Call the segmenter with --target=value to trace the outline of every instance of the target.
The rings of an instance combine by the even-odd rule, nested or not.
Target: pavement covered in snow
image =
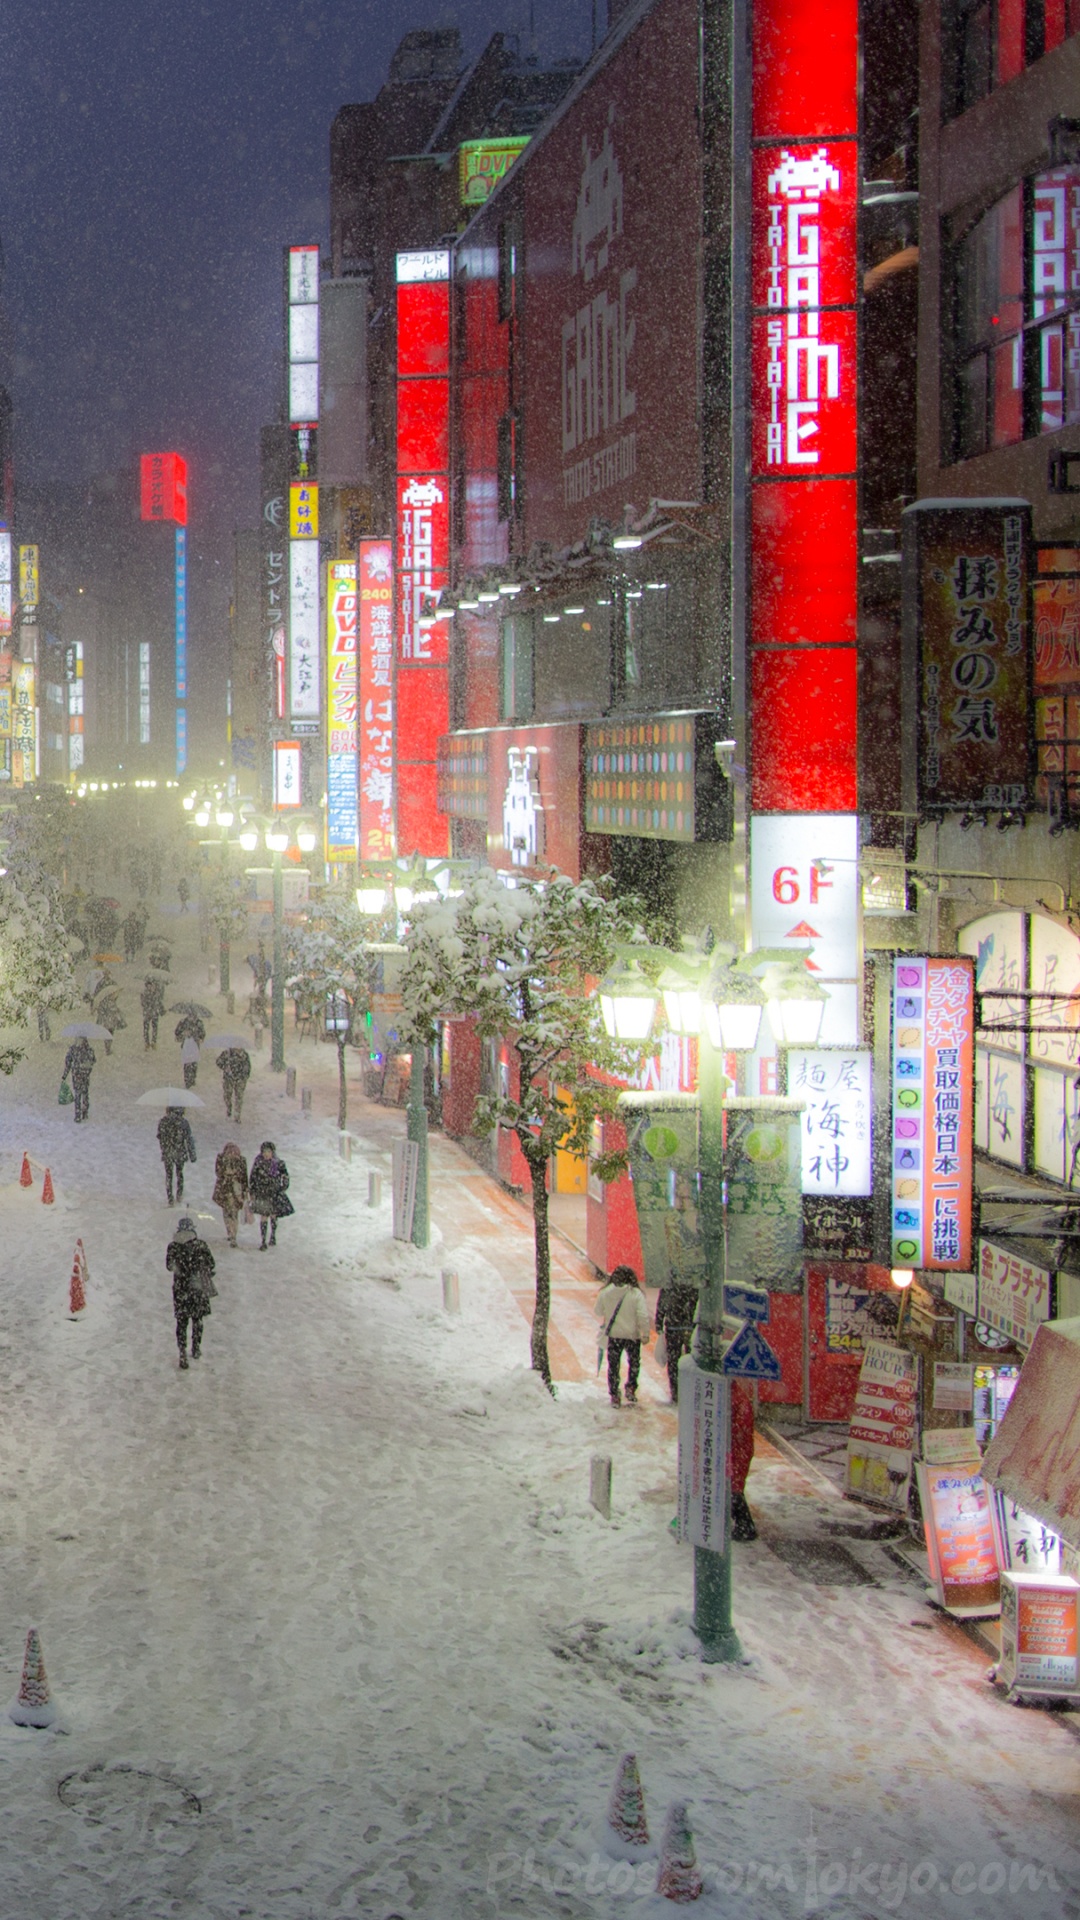
[[[354,1159],[339,1159],[333,1115],[334,1050],[288,1043],[314,1106],[307,1114],[257,1053],[241,1128],[225,1123],[218,1073],[204,1060],[187,1201],[216,1253],[219,1288],[200,1361],[178,1373],[164,1247],[180,1210],[166,1208],[154,1124],[135,1096],[180,1071],[168,1016],[157,1053],[143,1054],[134,991],[125,989],[128,1027],[94,1072],[88,1126],[56,1104],[63,1044],[38,1044],[0,1093],[0,1697],[14,1694],[27,1628],[37,1626],[64,1732],[37,1733],[0,1721],[1,1920],[287,1920],[662,1915],[652,1858],[623,1860],[605,1837],[604,1806],[621,1754],[637,1752],[654,1842],[671,1800],[686,1799],[707,1888],[695,1912],[741,1920],[770,1916],[1080,1916],[1080,1743],[1059,1717],[1007,1707],[985,1685],[985,1658],[926,1607],[920,1591],[871,1539],[843,1537],[853,1510],[770,1450],[756,1461],[749,1490],[763,1538],[736,1553],[736,1615],[749,1663],[735,1670],[702,1667],[689,1624],[691,1557],[670,1536],[675,1484],[674,1420],[655,1394],[635,1412],[613,1413],[589,1376],[568,1380],[553,1403],[528,1369],[527,1326],[502,1271],[528,1254],[527,1221],[473,1235],[462,1195],[477,1171],[453,1145],[434,1143],[433,1247],[425,1254],[391,1241],[388,1140],[402,1121],[353,1098]],[[210,1201],[214,1154],[235,1130],[249,1158],[268,1135],[289,1163],[296,1214],[264,1256],[250,1227],[233,1253]],[[193,921],[172,917],[175,983],[216,1006]],[[588,1506],[589,1457],[614,1455],[613,1520]],[[77,1235],[90,1263],[87,1312],[68,1318],[68,1286]],[[851,1563],[836,1576],[806,1560],[806,1539],[844,1544]],[[462,1315],[444,1313],[438,1270],[450,1258],[461,1276]],[[368,1167],[384,1171],[383,1207],[366,1207]],[[33,1189],[17,1184],[24,1149],[37,1169]],[[46,1163],[57,1188],[52,1209],[39,1200]]]

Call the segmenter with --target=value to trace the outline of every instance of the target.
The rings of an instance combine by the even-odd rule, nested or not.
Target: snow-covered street
[[[230,1134],[211,1054],[199,1069],[198,1153],[185,1203],[213,1245],[219,1289],[199,1362],[179,1373],[164,1249],[181,1208],[167,1209],[152,1114],[133,1105],[143,1088],[177,1080],[179,1053],[166,1015],[157,1052],[145,1055],[126,967],[127,1029],[94,1070],[88,1126],[56,1104],[63,1043],[37,1044],[2,1092],[0,1183],[0,1688],[14,1694],[27,1628],[37,1625],[64,1734],[0,1729],[2,1920],[193,1920],[590,1915],[672,1912],[652,1891],[656,1870],[605,1851],[603,1812],[620,1754],[637,1752],[654,1841],[671,1799],[686,1798],[708,1887],[697,1912],[731,1917],[1021,1914],[1040,1920],[1080,1914],[1080,1742],[1056,1718],[1004,1706],[984,1684],[985,1657],[931,1615],[918,1590],[873,1542],[848,1542],[868,1584],[816,1585],[768,1545],[846,1525],[852,1511],[766,1448],[748,1486],[763,1538],[736,1551],[736,1614],[750,1664],[736,1671],[701,1667],[689,1627],[691,1557],[670,1536],[675,1479],[674,1419],[657,1398],[615,1415],[590,1378],[567,1381],[554,1403],[528,1369],[527,1325],[498,1266],[499,1236],[471,1234],[460,1194],[478,1171],[451,1143],[433,1141],[433,1246],[425,1255],[391,1241],[387,1141],[403,1121],[352,1096],[353,1161],[339,1159],[333,1116],[334,1049],[287,1039],[311,1113],[257,1054],[239,1138],[248,1157],[270,1136],[290,1166],[296,1213],[264,1256],[252,1226],[232,1253],[210,1196],[215,1154]],[[174,984],[214,1003],[193,917],[168,919],[179,941]],[[607,1523],[588,1506],[589,1457],[614,1454],[614,1519]],[[81,1235],[89,1261],[88,1310],[74,1323],[66,1310],[74,1244]],[[438,1269],[451,1258],[461,1277],[461,1318],[444,1313]],[[528,1254],[528,1223],[503,1225],[508,1267]],[[384,1171],[383,1207],[367,1209],[368,1167]],[[17,1184],[24,1149],[36,1166],[33,1188]],[[52,1209],[39,1198],[46,1164],[57,1187]]]

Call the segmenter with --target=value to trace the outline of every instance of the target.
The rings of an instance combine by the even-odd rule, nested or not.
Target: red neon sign
[[[436,768],[437,739],[449,728],[449,623],[438,607],[447,584],[450,553],[449,390],[450,291],[448,254],[437,251],[397,256],[397,518],[396,529],[397,642],[393,694],[397,843],[400,852],[435,855],[449,851],[449,822],[437,807]]]
[[[141,458],[140,466],[141,518],[145,521],[169,521],[185,527],[188,519],[187,462],[176,452],[144,454]]]
[[[393,551],[390,539],[364,539],[359,542],[358,710],[359,716],[359,854],[361,861],[391,858],[395,850],[393,803],[394,764],[393,635]]]

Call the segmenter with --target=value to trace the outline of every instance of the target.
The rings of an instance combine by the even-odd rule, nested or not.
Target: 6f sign
[[[794,957],[809,945],[811,971],[831,979],[853,978],[858,972],[857,915],[858,864],[857,819],[855,815],[758,815],[752,821],[752,914],[755,946],[790,947]]]

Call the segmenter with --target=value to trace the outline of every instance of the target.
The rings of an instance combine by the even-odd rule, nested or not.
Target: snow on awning
[[[984,1478],[1075,1546],[1080,1548],[1080,1317],[1048,1322],[1040,1326],[996,1435],[987,1450],[983,1463]]]

